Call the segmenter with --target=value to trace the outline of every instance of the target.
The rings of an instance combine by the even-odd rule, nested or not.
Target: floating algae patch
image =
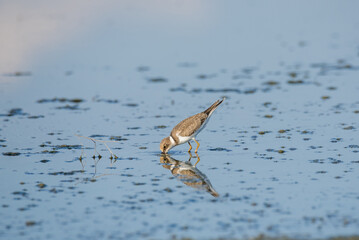
[[[163,83],[168,81],[166,78],[158,77],[154,78],[150,78],[149,77],[148,82],[155,83]]]
[[[65,102],[72,103],[80,103],[85,102],[85,100],[80,98],[60,98],[54,97],[56,98],[48,99],[43,99],[37,100],[37,103],[58,103],[56,102],[63,103],[67,103]]]
[[[3,152],[2,154],[5,156],[18,156],[22,153],[18,152]]]
[[[123,106],[132,107],[137,107],[140,105],[136,103],[125,103],[127,104],[123,104]]]
[[[212,151],[217,151],[224,152],[228,152],[232,151],[232,150],[220,147],[216,147],[218,148],[211,148],[207,150]]]
[[[32,115],[27,117],[29,118],[27,119],[36,119],[42,118],[46,117],[43,115]]]
[[[66,176],[70,175],[74,175],[78,173],[82,173],[85,171],[81,170],[72,170],[74,171],[63,172],[65,171],[53,172],[48,173],[48,175],[56,176],[58,175],[62,175]]]
[[[6,117],[4,116],[8,117],[17,116],[22,116],[29,115],[28,113],[22,112],[24,111],[20,108],[14,108],[10,110],[9,110],[7,114],[0,114],[0,117]]]
[[[242,91],[236,88],[227,88],[217,89],[209,88],[205,90],[206,92],[211,93],[235,93],[239,94],[243,92]]]
[[[85,111],[90,109],[88,108],[80,108],[78,104],[72,105],[66,104],[68,105],[56,107],[56,109],[63,110],[80,110]]]
[[[269,81],[267,81],[263,83],[263,85],[274,86],[276,86],[280,84],[280,82],[271,80]]]
[[[111,99],[97,98],[93,98],[93,101],[98,102],[103,102],[111,104],[116,104],[120,102],[118,99]]]
[[[62,144],[64,145],[59,145],[51,146],[55,149],[70,149],[68,150],[75,149],[81,149],[82,147],[82,145],[72,145]]]

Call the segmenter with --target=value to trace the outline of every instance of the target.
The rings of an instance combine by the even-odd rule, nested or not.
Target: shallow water
[[[120,3],[106,2],[100,5],[80,3],[69,10],[66,1],[53,8],[37,1],[32,5],[3,3],[2,31],[8,37],[5,41],[22,47],[2,49],[0,80],[0,207],[0,237],[6,239],[24,238],[29,239],[167,239],[172,237],[215,238],[247,238],[261,234],[299,238],[321,238],[359,234],[359,194],[357,186],[359,182],[359,137],[357,132],[359,113],[359,44],[357,1],[339,3],[335,1],[303,2],[292,5],[280,0],[273,5],[263,2],[244,3],[231,1],[227,3],[184,2],[176,7],[159,1],[139,4],[124,1]],[[216,110],[206,128],[197,138],[201,144],[198,155],[189,156],[187,143],[171,150],[169,162],[165,162],[159,151],[159,143],[180,120],[203,110],[221,97],[226,97],[225,102]],[[177,166],[194,167],[199,178],[189,179],[173,171]],[[117,158],[113,158],[105,145],[98,142],[95,150],[92,142],[75,134],[105,141]],[[193,187],[202,181],[210,184],[219,197],[212,196],[205,188]],[[49,28],[54,37],[46,37]],[[79,11],[85,5],[88,11]],[[28,36],[27,42],[20,35]],[[40,8],[43,14],[35,14]]]

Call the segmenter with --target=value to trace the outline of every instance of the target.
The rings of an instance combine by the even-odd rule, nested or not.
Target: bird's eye
[[[162,148],[166,149],[168,147],[166,145]]]

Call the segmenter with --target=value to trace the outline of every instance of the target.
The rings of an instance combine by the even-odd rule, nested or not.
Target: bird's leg
[[[193,139],[197,144],[197,146],[195,152],[196,154],[197,152],[197,151],[200,145],[198,141],[194,139]]]
[[[197,161],[194,165],[195,168],[198,163],[199,163],[200,159],[199,155],[196,153],[197,159]]]
[[[189,163],[192,157],[192,155],[190,151],[188,152],[189,154],[189,159],[188,161]]]
[[[192,149],[192,147],[189,141],[188,142],[188,143],[190,147],[188,151],[189,153]]]

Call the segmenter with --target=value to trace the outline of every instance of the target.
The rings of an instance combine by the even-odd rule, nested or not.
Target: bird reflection
[[[196,168],[196,166],[200,160],[199,155],[197,154],[197,161],[193,166],[190,161],[192,157],[191,153],[189,158],[187,162],[177,160],[173,158],[167,154],[162,154],[160,158],[160,163],[161,161],[163,167],[171,171],[174,176],[186,185],[199,190],[204,190],[210,193],[213,197],[218,197],[219,195],[212,186],[209,180],[206,175]]]

